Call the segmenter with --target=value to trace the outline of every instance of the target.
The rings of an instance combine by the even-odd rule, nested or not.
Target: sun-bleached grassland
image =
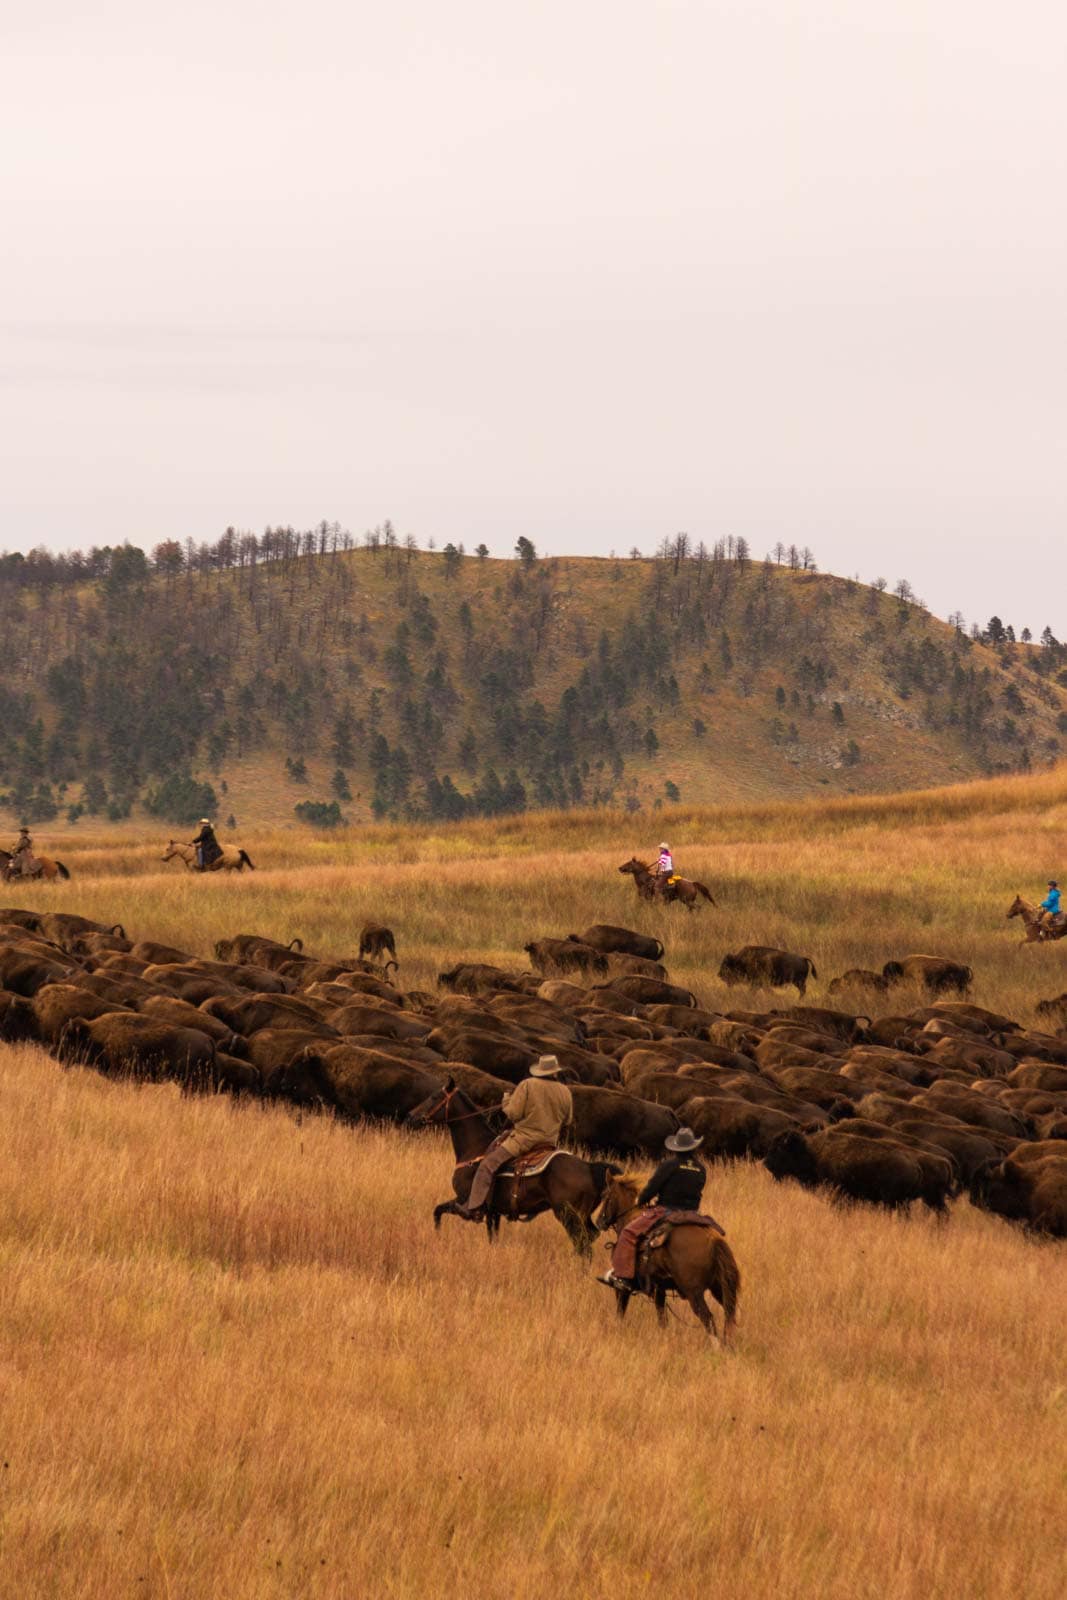
[[[644,1304],[623,1325],[551,1220],[506,1230],[498,1249],[457,1223],[434,1236],[429,1207],[447,1191],[448,1155],[437,1137],[353,1129],[218,1100],[182,1101],[172,1089],[114,1084],[24,1048],[4,1052],[0,1128],[0,1434],[0,1595],[41,1600],[196,1597],[486,1596],[793,1595],[832,1600],[997,1600],[1062,1594],[1062,1516],[1067,1420],[1063,1333],[1067,1275],[1061,1246],[1036,1243],[960,1201],[949,1224],[841,1210],[742,1164],[713,1170],[709,1200],[727,1226],[746,1279],[736,1353],[710,1348],[689,1320],[659,1331]]]
[[[369,1130],[64,1071],[37,1050],[0,1049],[0,1597],[261,1600],[265,1597],[476,1596],[794,1595],[829,1600],[1044,1600],[1062,1592],[1062,1505],[1067,1472],[1067,1257],[958,1200],[947,1225],[839,1209],[744,1164],[713,1169],[707,1203],[727,1227],[744,1275],[740,1340],[732,1356],[707,1347],[688,1319],[659,1333],[645,1304],[622,1325],[551,1219],[505,1230],[499,1250],[449,1218],[435,1237],[429,1211],[449,1190],[449,1151],[435,1136]],[[847,805],[672,814],[671,824],[601,816],[528,817],[452,830],[377,828],[334,839],[284,833],[245,841],[261,871],[202,880],[159,865],[156,841],[64,840],[71,884],[6,887],[4,903],[78,911],[207,954],[219,935],[254,930],[348,953],[367,915],[396,928],[406,985],[430,986],[439,967],[466,956],[522,966],[525,939],[611,919],[659,933],[672,971],[714,1005],[767,1004],[770,996],[721,989],[714,976],[723,949],[748,941],[782,944],[814,956],[821,978],[913,950],[959,955],[976,968],[976,998],[1027,1017],[1036,998],[1067,989],[1067,944],[1025,949],[1003,913],[1016,888],[1039,888],[1059,864],[1067,822],[1067,772]],[[722,906],[694,916],[639,907],[617,864],[667,831],[681,867],[710,882]]]

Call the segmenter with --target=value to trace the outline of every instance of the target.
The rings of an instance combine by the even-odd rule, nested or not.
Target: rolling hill
[[[540,558],[525,540],[515,561],[402,547],[388,526],[358,550],[326,525],[313,534],[226,535],[214,546],[162,544],[149,556],[131,546],[62,558],[5,556],[0,563],[0,616],[6,651],[0,698],[0,800],[11,818],[52,826],[147,816],[182,827],[204,810],[235,826],[359,823],[375,817],[440,820],[570,805],[668,813],[673,805],[896,791],[1045,766],[1057,759],[1067,726],[1067,650],[1047,631],[1040,645],[1020,641],[995,618],[977,637],[931,616],[904,585],[898,594],[818,572],[802,560],[753,562],[742,545],[692,551],[680,540],[651,559]]]

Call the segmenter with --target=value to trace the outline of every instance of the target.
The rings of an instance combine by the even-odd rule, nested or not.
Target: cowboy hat
[[[703,1138],[698,1138],[689,1127],[680,1127],[677,1132],[665,1138],[665,1148],[674,1152],[683,1153],[697,1149],[703,1144]]]
[[[562,1069],[556,1056],[552,1055],[541,1056],[530,1069],[530,1077],[550,1077],[559,1073]]]
[[[659,848],[662,850],[669,850],[669,845],[665,842],[661,842]]]
[[[200,820],[200,826],[210,826],[210,819],[206,817],[202,817]]]

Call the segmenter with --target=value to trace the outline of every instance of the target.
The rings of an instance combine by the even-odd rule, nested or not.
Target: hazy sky
[[[130,0],[0,2],[0,548],[214,537],[225,527],[337,519],[356,531],[390,516],[402,532],[509,551],[521,532],[552,553],[647,549],[682,528],[698,539],[743,532],[760,555],[779,538],[812,545],[824,569],[908,579],[935,610],[1067,630],[1067,7],[1050,0],[375,0],[187,0],[178,8]]]

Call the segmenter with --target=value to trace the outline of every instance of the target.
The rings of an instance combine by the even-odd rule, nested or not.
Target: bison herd
[[[572,1085],[574,1145],[611,1156],[659,1157],[665,1137],[684,1122],[699,1133],[708,1159],[760,1159],[773,1177],[893,1209],[918,1201],[940,1214],[957,1195],[1037,1231],[1067,1238],[1067,995],[1037,1008],[1054,1032],[1033,1030],[957,997],[971,982],[968,967],[922,955],[888,963],[880,974],[852,972],[838,982],[879,994],[907,980],[925,987],[928,1004],[880,1018],[801,1004],[765,1011],[704,1009],[689,989],[671,982],[658,939],[600,923],[579,934],[528,943],[531,972],[465,962],[439,973],[435,992],[399,988],[394,935],[380,923],[365,927],[358,956],[311,956],[300,945],[245,933],[217,943],[211,960],[69,914],[0,910],[0,1040],[38,1042],[64,1063],[84,1063],[108,1074],[176,1082],[185,1091],[223,1091],[325,1110],[345,1119],[401,1121],[451,1078],[483,1109],[493,1109],[543,1052],[557,1055]],[[724,984],[804,990],[816,969],[808,957],[752,945],[725,957],[719,972]]]

